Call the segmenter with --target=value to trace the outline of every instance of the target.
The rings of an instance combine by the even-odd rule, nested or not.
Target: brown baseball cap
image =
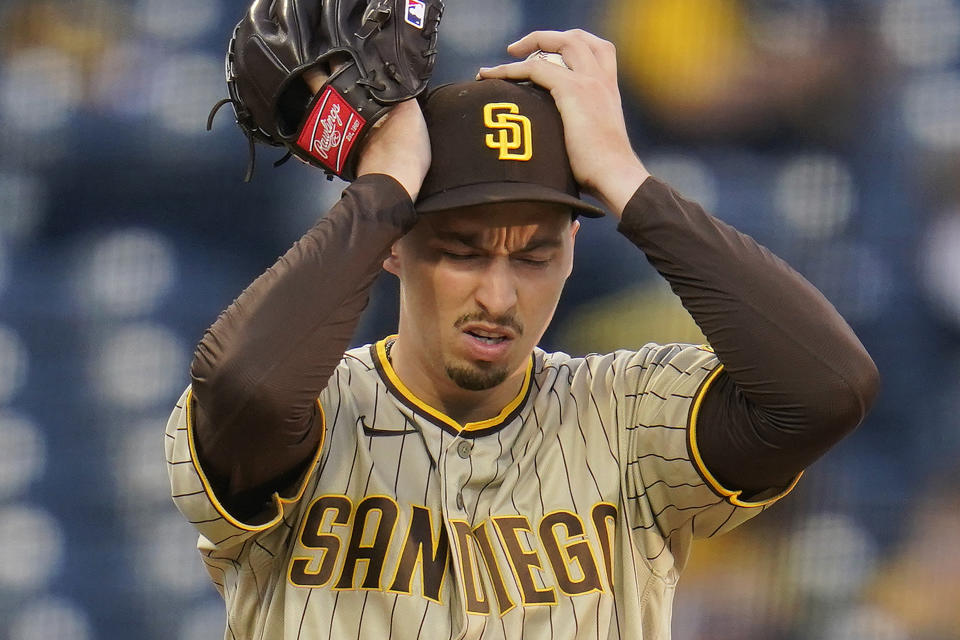
[[[562,121],[551,94],[539,86],[496,79],[487,79],[440,86],[429,93],[422,105],[431,140],[432,162],[416,204],[417,212],[426,213],[485,204],[511,202],[546,202],[570,206],[576,213],[589,217],[603,217],[603,210],[580,199],[578,187],[571,170],[565,147]]]

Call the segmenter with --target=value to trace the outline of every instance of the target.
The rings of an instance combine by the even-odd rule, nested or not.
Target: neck
[[[461,424],[485,420],[496,417],[517,395],[521,390],[526,372],[527,361],[516,371],[510,374],[505,381],[492,388],[480,391],[467,390],[457,386],[435,362],[428,362],[423,358],[410,358],[410,348],[399,335],[388,352],[392,367],[407,389],[422,401]]]

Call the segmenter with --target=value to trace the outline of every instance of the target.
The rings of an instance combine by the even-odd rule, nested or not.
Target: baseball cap
[[[550,93],[537,85],[492,79],[443,85],[433,90],[424,99],[422,106],[431,141],[432,162],[416,204],[417,212],[426,213],[485,204],[512,202],[546,202],[570,206],[576,213],[589,217],[601,217],[606,215],[602,209],[580,199],[578,187],[571,170],[565,147],[562,120]]]

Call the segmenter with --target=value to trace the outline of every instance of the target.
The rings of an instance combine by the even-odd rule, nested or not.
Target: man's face
[[[549,324],[572,266],[574,238],[580,223],[571,220],[569,208],[543,203],[506,203],[424,215],[412,231],[395,244],[384,268],[401,278],[401,308],[400,329],[407,356],[418,359],[417,367],[442,387],[452,382],[460,388],[475,391],[492,388],[526,366],[527,359]]]

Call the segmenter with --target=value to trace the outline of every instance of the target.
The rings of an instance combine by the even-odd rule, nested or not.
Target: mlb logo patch
[[[406,0],[406,10],[405,21],[412,26],[418,29],[422,29],[424,25],[426,6],[424,2],[420,0]]]

